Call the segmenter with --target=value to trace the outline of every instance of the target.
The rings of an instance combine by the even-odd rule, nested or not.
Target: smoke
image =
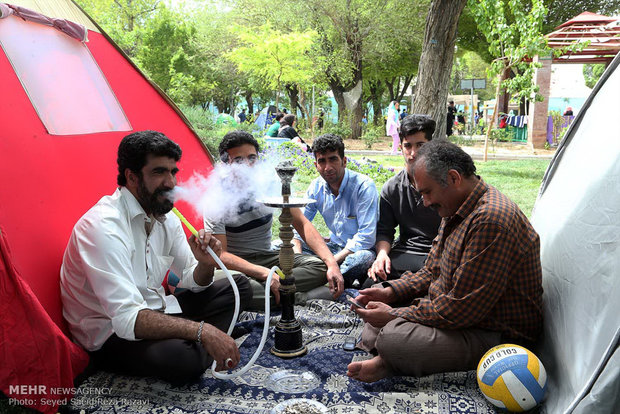
[[[256,200],[262,200],[272,197],[281,196],[281,182],[275,171],[275,164],[268,160],[260,160],[251,166],[245,163],[218,163],[208,176],[195,172],[193,176],[188,180],[175,187],[173,195],[174,200],[182,200],[190,204],[199,217],[205,216],[214,222],[226,222],[237,216],[240,208],[254,204]]]

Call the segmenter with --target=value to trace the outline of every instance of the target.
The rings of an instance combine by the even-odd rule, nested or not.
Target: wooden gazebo
[[[551,76],[551,65],[562,63],[602,63],[609,64],[616,54],[620,53],[620,18],[604,16],[589,12],[584,12],[579,15],[557,27],[553,32],[545,36],[550,47],[554,49],[560,49],[579,43],[587,43],[581,50],[573,52],[566,52],[558,56],[537,57],[533,59],[543,65],[534,74],[536,83],[539,87],[539,92],[545,99],[541,102],[530,102],[530,121],[528,127],[528,142],[532,148],[543,148],[546,141],[549,96]]]

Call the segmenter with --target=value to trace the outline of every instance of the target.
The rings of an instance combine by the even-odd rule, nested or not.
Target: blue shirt
[[[323,178],[319,177],[310,184],[306,194],[307,198],[313,199],[317,202],[309,204],[303,210],[305,217],[312,221],[317,212],[321,213],[330,232],[330,240],[354,253],[360,250],[365,250],[374,247],[378,212],[378,196],[375,184],[368,176],[346,169],[341,183],[338,196],[334,196],[329,186]]]

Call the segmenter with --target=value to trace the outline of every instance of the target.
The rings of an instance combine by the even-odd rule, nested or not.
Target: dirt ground
[[[529,147],[527,143],[515,142],[500,142],[493,145],[489,141],[488,150],[489,153],[523,155],[547,155],[552,156],[556,149],[538,149],[534,150]],[[456,142],[460,145],[478,149],[483,152],[484,146],[484,136],[474,136],[474,140],[469,140],[469,137],[462,137],[462,142]],[[392,137],[383,137],[380,141],[373,144],[370,150],[377,151],[390,151],[392,144]],[[348,139],[344,141],[346,150],[369,150],[366,146],[365,142],[361,139],[357,140]]]

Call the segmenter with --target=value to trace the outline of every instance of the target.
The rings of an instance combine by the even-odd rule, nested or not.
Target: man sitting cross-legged
[[[475,174],[475,166],[470,156],[457,146],[444,140],[436,140],[423,145],[410,169],[425,205],[436,209],[443,220],[424,267],[416,273],[406,272],[400,279],[382,282],[382,286],[362,290],[358,299],[367,309],[351,308],[366,321],[359,346],[377,355],[371,360],[349,363],[347,376],[366,382],[373,382],[390,375],[423,376],[439,372],[473,370],[482,356],[491,347],[507,341],[526,345],[536,340],[542,330],[542,279],[539,237],[517,205]]]
[[[170,211],[174,204],[167,198],[176,185],[177,162],[181,159],[181,148],[161,133],[153,131],[140,131],[124,137],[118,148],[118,188],[113,195],[104,197],[81,218],[75,226],[65,252],[61,269],[61,292],[64,316],[74,339],[88,351],[97,367],[124,374],[157,377],[176,384],[197,380],[213,361],[217,361],[217,369],[234,368],[240,360],[239,351],[233,339],[225,333],[232,319],[235,299],[228,280],[213,281],[215,263],[205,247],[210,246],[217,254],[221,252],[221,243],[202,229],[198,240],[193,236],[187,241],[179,219]],[[162,282],[169,271],[181,278],[178,287],[186,289],[176,296],[166,295]],[[240,293],[241,309],[250,301],[252,292],[246,279],[237,275],[236,280]]]
[[[432,240],[435,238],[441,219],[435,210],[423,205],[421,196],[416,187],[408,167],[412,165],[420,148],[432,139],[436,123],[429,116],[416,114],[407,116],[402,120],[400,130],[401,150],[405,163],[405,168],[385,183],[381,191],[379,203],[379,219],[377,224],[376,245],[377,257],[368,272],[369,277],[363,287],[366,288],[379,281],[397,279],[406,271],[416,272],[423,266],[431,247]],[[394,242],[396,226],[400,231],[399,238]]]
[[[313,220],[317,212],[321,214],[331,233],[327,245],[334,254],[345,282],[345,287],[359,287],[367,277],[367,272],[375,257],[373,250],[377,223],[377,192],[374,182],[369,177],[346,168],[345,146],[341,138],[332,134],[324,134],[313,141],[312,149],[315,159],[315,166],[320,175],[310,185],[306,193],[307,198],[317,201],[304,207],[304,215],[309,220]],[[296,251],[314,252],[296,236],[294,240]]]
[[[223,251],[221,257],[222,261],[227,268],[241,272],[249,276],[254,296],[249,309],[259,310],[264,308],[265,294],[264,282],[267,278],[271,267],[279,264],[279,254],[271,248],[272,210],[253,200],[247,200],[239,209],[238,214],[224,222],[215,220],[205,216],[205,229],[212,230],[214,235],[222,244]],[[293,274],[297,291],[296,302],[301,302],[310,297],[307,292],[323,286],[327,281],[332,295],[336,299],[343,291],[343,280],[336,260],[325,244],[321,236],[298,208],[291,208],[292,222],[294,228],[314,250],[319,257],[296,254],[294,260]],[[247,163],[251,168],[258,159],[259,144],[251,134],[239,130],[227,133],[219,145],[220,159],[226,163]],[[276,302],[279,303],[279,277],[273,277],[270,288]]]

